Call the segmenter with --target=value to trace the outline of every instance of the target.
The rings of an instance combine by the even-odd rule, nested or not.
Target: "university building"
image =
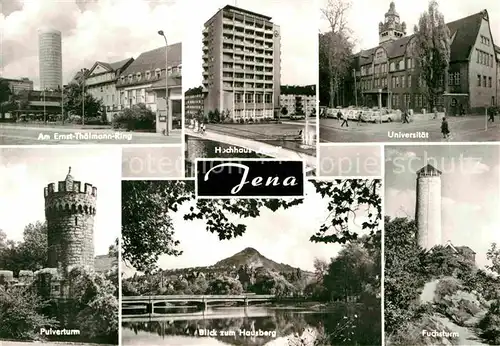
[[[243,119],[273,117],[279,111],[281,62],[280,54],[280,27],[271,22],[270,17],[227,5],[206,22],[203,32],[203,86],[207,93],[205,100],[204,112],[208,112],[213,110],[228,111],[233,120]]]
[[[116,86],[116,82],[121,74],[134,60],[132,57],[118,62],[109,63],[96,61],[90,70],[86,71],[84,81],[85,90],[95,98],[102,101],[103,106],[106,113],[107,120],[111,121],[113,117],[120,111]]]
[[[420,75],[416,55],[414,55],[415,35],[407,35],[406,26],[396,11],[394,2],[391,2],[384,21],[379,23],[379,46],[354,54],[353,73],[344,82],[341,94],[343,98],[342,102],[345,106],[354,105],[357,100],[360,105],[371,107],[380,106],[395,109],[412,109],[416,112],[430,111],[425,94],[425,83]],[[451,46],[450,65],[446,80],[442,80],[444,93],[437,99],[437,107],[446,109],[447,115],[459,114],[461,109],[467,113],[484,113],[484,109],[490,106],[499,104],[499,81],[498,61],[499,49],[495,49],[491,33],[489,13],[485,10],[447,24],[451,38]]]
[[[194,88],[188,89],[184,94],[185,119],[191,119],[196,118],[199,114],[204,115],[204,94],[202,86]]]

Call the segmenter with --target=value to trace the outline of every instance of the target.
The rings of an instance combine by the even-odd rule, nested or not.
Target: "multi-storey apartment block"
[[[97,61],[85,75],[85,81],[84,83],[86,91],[97,99],[102,101],[102,102],[108,121],[111,121],[114,115],[119,111],[118,106],[118,95],[116,89],[116,82],[120,75],[134,60],[132,57],[121,61],[110,63],[101,62]]]
[[[17,94],[22,91],[26,91],[33,90],[33,81],[32,81],[27,78],[13,79],[5,78],[1,78],[0,76],[0,80],[3,80],[7,82],[11,90],[12,94]]]
[[[164,46],[141,54],[122,72],[117,82],[116,87],[118,94],[118,107],[120,110],[138,104],[144,104],[152,111],[157,113],[157,132],[161,132],[164,127],[168,125],[171,130],[173,124],[166,125],[167,119],[172,119],[175,123],[180,124],[182,112],[182,43],[177,43],[168,46],[167,57]],[[166,102],[166,88],[167,83],[168,85],[168,95]],[[166,108],[171,115],[167,118]],[[168,66],[166,69],[166,57],[168,60]],[[168,78],[168,83],[164,79]],[[166,106],[168,101],[168,109]]]
[[[220,111],[228,111],[232,119],[273,117],[279,111],[280,79],[280,28],[271,22],[271,17],[266,16],[228,5],[219,11],[205,23],[205,27],[203,31],[203,86],[207,92],[204,111],[208,112],[216,109]]]
[[[307,116],[316,116],[316,85],[311,85],[309,86],[282,86],[281,89],[280,100],[281,116],[283,116],[283,108],[286,108],[286,116],[300,115]]]
[[[415,35],[406,36],[406,26],[395,9],[395,4],[391,2],[389,10],[385,15],[385,20],[379,24],[379,46],[362,51],[354,56],[354,77],[348,78],[339,94],[343,96],[342,105],[354,105],[356,99],[364,106],[380,106],[397,109],[413,109],[418,112],[424,109],[430,111],[425,89],[425,82],[420,74],[417,57],[414,52]],[[451,47],[450,62],[447,80],[443,80],[443,94],[436,100],[438,108],[444,107],[448,114],[457,114],[461,111],[484,114],[484,109],[498,102],[497,85],[493,79],[497,79],[497,66],[488,12],[483,11],[447,24],[451,38]]]
[[[188,89],[184,94],[185,119],[193,119],[200,115],[204,115],[204,94],[202,86],[194,88]]]

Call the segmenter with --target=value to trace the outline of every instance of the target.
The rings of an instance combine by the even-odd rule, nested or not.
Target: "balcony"
[[[202,32],[205,37],[206,34],[207,36],[209,31],[208,28],[204,28]]]
[[[206,62],[203,62],[202,67],[204,68],[208,68],[209,66],[210,65]]]
[[[203,49],[203,52],[205,52],[209,50],[209,47],[206,45],[204,45],[202,49]]]

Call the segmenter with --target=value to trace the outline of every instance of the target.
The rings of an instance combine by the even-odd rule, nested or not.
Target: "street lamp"
[[[171,121],[169,112],[168,101],[168,42],[165,34],[163,30],[158,30],[158,34],[164,38],[165,42],[165,86],[166,90],[165,97],[166,105],[165,103],[166,117],[166,129],[164,133],[167,136],[171,135],[170,134],[170,127]]]
[[[86,124],[85,123],[85,68],[82,68],[82,125]]]

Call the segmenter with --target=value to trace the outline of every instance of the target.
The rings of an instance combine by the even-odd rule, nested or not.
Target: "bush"
[[[89,339],[103,342],[107,342],[111,344],[116,344],[118,340],[118,318],[119,306],[118,301],[115,296],[108,294],[98,297],[89,303],[90,304],[81,311],[80,311],[76,319],[78,327],[82,332],[81,336],[85,337]]]
[[[442,299],[447,296],[451,296],[458,291],[462,289],[462,285],[460,281],[456,279],[451,277],[446,277],[448,278],[444,278],[439,281],[436,287],[435,296],[435,300],[438,302]]]
[[[46,306],[34,292],[28,287],[14,287],[7,289],[0,285],[0,339],[4,338],[22,340],[35,340],[40,339],[39,329],[43,327],[45,328],[56,327],[58,323],[53,319],[49,318],[40,313],[40,310]]]
[[[124,129],[129,131],[138,130],[155,130],[156,126],[156,115],[149,109],[143,104],[138,104],[124,110],[114,117],[112,121],[113,128]]]
[[[489,310],[483,319],[479,322],[478,326],[482,331],[481,335],[489,344],[494,345],[500,345],[500,300],[496,300],[491,306]]]

